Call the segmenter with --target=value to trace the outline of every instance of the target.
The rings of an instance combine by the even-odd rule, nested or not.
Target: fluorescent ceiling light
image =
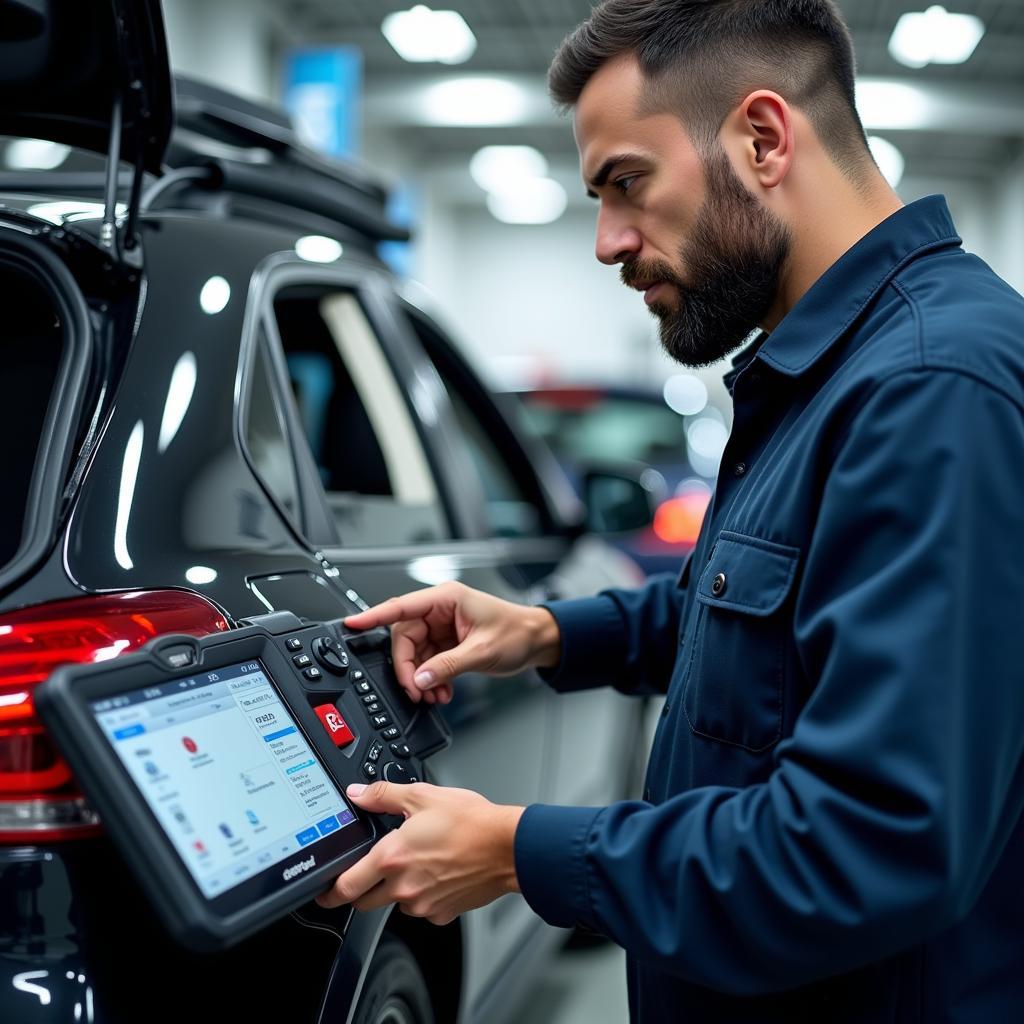
[[[411,10],[392,13],[383,20],[381,29],[387,40],[403,59],[410,62],[438,62],[448,64],[464,63],[475,52],[477,41],[469,26],[458,12],[450,10],[431,10],[427,5],[416,5]]]
[[[888,43],[888,49],[894,59],[907,66],[919,68],[931,63],[951,64],[962,63],[971,56],[985,31],[984,23],[974,15],[949,13],[941,6],[935,5],[922,12],[906,13],[899,18]]]
[[[873,157],[881,172],[891,187],[896,188],[902,178],[905,167],[905,158],[899,149],[892,143],[885,139],[878,136],[870,136],[867,141]]]
[[[856,86],[856,106],[865,129],[920,129],[928,123],[929,104],[925,92],[916,85],[883,81],[879,82],[858,82]]]
[[[513,188],[523,179],[543,178],[548,173],[548,161],[535,147],[493,145],[483,147],[475,153],[470,162],[470,172],[476,184],[486,192],[500,192],[508,188]]]
[[[548,178],[525,179],[515,187],[487,194],[487,207],[499,221],[512,224],[545,224],[557,220],[565,210],[568,198],[564,188],[557,182]]]
[[[527,110],[527,98],[522,89],[512,82],[498,78],[466,76],[433,85],[424,91],[422,101],[427,122],[437,125],[468,126],[486,126],[515,124],[523,119]]]
[[[11,170],[53,170],[64,162],[71,150],[69,146],[45,140],[24,138],[12,141],[8,144],[5,154],[5,163]]]

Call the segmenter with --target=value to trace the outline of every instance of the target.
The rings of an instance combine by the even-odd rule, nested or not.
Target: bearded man
[[[389,903],[441,924],[508,891],[519,891],[545,921],[599,930],[627,950],[630,1009],[635,1022],[992,1022],[1024,1019],[1024,673],[1017,642],[1024,588],[1024,300],[961,245],[944,200],[936,195],[904,207],[873,164],[854,105],[854,63],[849,37],[832,0],[605,0],[559,49],[548,78],[555,101],[572,111],[584,182],[599,204],[596,250],[659,318],[663,347],[684,366],[705,366],[740,348],[728,378],[735,422],[699,541],[678,578],[653,578],[644,588],[527,609],[451,584],[396,598],[347,621],[356,629],[392,623],[395,669],[412,698],[444,702],[462,671],[507,674],[533,665],[560,691],[608,684],[631,694],[666,693],[642,799],[599,808],[495,806],[476,794],[427,786],[356,788],[354,800],[369,810],[404,813],[408,819],[319,899],[368,909]]]

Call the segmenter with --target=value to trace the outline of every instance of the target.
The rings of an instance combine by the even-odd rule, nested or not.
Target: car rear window
[[[26,520],[40,440],[64,352],[65,332],[53,300],[40,283],[28,274],[5,261],[0,253],[0,307],[4,312],[0,334],[0,383],[0,447],[4,478],[3,500],[0,504],[0,568],[10,562],[21,546],[29,524]]]

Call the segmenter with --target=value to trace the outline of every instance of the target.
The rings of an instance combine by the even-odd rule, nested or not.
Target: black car
[[[311,904],[223,954],[200,956],[175,946],[164,933],[38,719],[31,693],[60,664],[111,659],[165,633],[212,633],[264,612],[285,609],[312,621],[334,619],[399,592],[452,578],[520,602],[637,581],[637,567],[586,530],[581,509],[550,455],[520,440],[434,318],[407,298],[375,253],[378,242],[403,236],[384,216],[385,189],[364,169],[329,163],[298,146],[286,117],[217,91],[179,82],[176,115],[157,0],[0,4],[0,134],[73,147],[61,170],[0,173],[0,287],[4,312],[0,421],[5,477],[0,526],[0,1019],[6,1022],[216,1020],[290,1021],[498,1021],[512,1013],[530,978],[562,938],[511,896],[440,929],[397,913],[326,912]],[[431,761],[434,782],[472,787],[499,802],[599,803],[625,794],[635,762],[642,708],[606,691],[556,698],[533,674],[508,681],[463,678],[445,711],[454,745]]]

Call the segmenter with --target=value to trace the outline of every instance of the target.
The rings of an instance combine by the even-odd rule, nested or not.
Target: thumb
[[[382,780],[371,785],[351,784],[346,788],[346,795],[361,808],[372,813],[385,814],[402,814],[407,815],[412,812],[411,785],[398,785]]]
[[[467,644],[463,643],[428,659],[417,668],[413,677],[414,684],[421,691],[434,689],[441,684],[451,684],[455,677],[473,669],[471,652],[467,648]]]

